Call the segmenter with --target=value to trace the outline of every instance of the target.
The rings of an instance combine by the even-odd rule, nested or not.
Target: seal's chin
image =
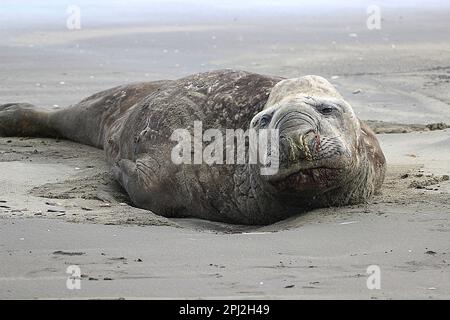
[[[317,191],[331,188],[335,183],[341,172],[341,170],[332,168],[322,167],[317,167],[315,168],[303,169],[287,174],[275,177],[269,180],[269,183],[275,187],[278,191],[310,191],[317,190]]]

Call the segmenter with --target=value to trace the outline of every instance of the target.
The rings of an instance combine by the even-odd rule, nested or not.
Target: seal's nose
[[[296,145],[298,153],[298,158],[303,159],[307,159],[305,160],[312,161],[313,159],[314,147],[316,136],[316,132],[312,129],[308,129],[306,130],[299,130],[295,132],[294,136],[296,139]]]
[[[318,149],[317,146],[320,146],[319,130],[315,114],[310,110],[311,106],[302,106],[298,107],[292,107],[279,115],[279,119],[276,123],[280,133],[280,146],[282,158],[288,162],[307,161],[312,161],[317,153]]]
[[[303,130],[299,129],[289,133],[289,135],[280,137],[280,144],[282,152],[289,162],[304,161],[312,161],[315,157],[317,146],[320,140],[318,133],[314,130],[310,128]]]

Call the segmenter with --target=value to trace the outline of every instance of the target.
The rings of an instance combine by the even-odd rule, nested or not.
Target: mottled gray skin
[[[382,185],[385,171],[385,159],[373,132],[356,117],[352,109],[325,79],[315,76],[284,80],[280,78],[233,70],[221,70],[202,73],[179,79],[126,85],[98,93],[73,106],[59,110],[48,110],[25,104],[0,105],[0,136],[44,136],[65,138],[104,149],[115,177],[125,189],[135,205],[166,217],[192,217],[241,224],[259,225],[268,224],[316,207],[337,206],[364,202]],[[203,130],[215,128],[225,133],[225,129],[278,128],[280,133],[280,171],[273,176],[261,176],[259,165],[175,164],[171,161],[171,150],[178,143],[169,139],[175,129],[186,128],[192,131],[194,121],[203,121]]]

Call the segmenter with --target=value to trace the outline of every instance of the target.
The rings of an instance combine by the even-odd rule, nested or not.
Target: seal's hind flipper
[[[56,130],[51,128],[49,121],[50,112],[44,109],[41,109],[31,104],[25,103],[10,103],[6,104],[0,105],[0,136],[5,136],[49,137],[57,137],[58,135]]]

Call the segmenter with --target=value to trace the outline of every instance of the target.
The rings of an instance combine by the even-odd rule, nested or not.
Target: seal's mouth
[[[292,173],[286,176],[270,181],[271,184],[279,190],[297,190],[295,191],[307,190],[318,187],[322,188],[332,184],[332,183],[340,173],[340,170],[326,167],[315,167],[317,168],[302,169]]]
[[[304,132],[300,132],[295,134],[284,135],[282,131],[280,141],[280,147],[281,163],[294,163],[298,161],[312,161],[320,157],[320,149],[321,145],[320,140],[320,134],[311,129]]]

